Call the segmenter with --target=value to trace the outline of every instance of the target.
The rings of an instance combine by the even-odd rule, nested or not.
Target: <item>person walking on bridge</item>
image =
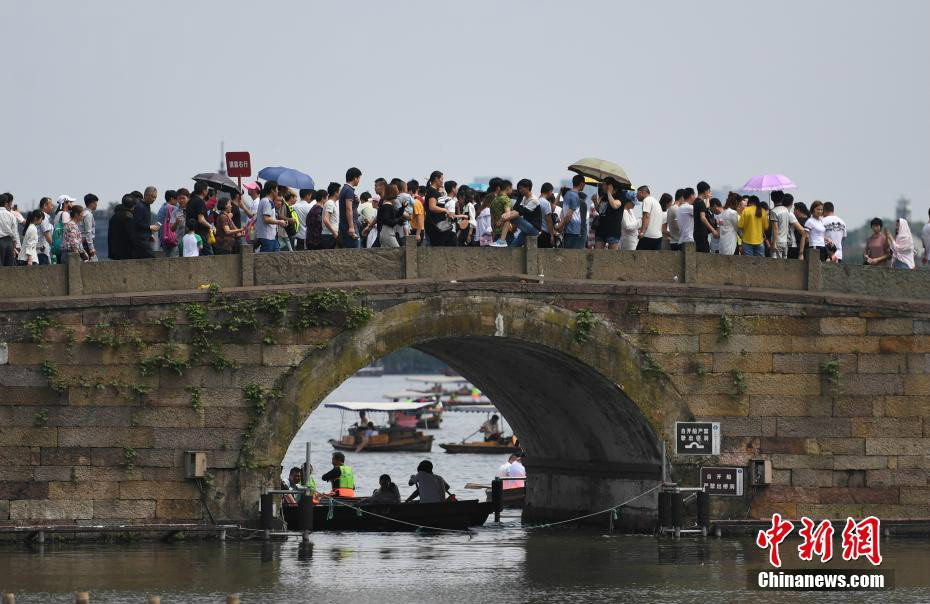
[[[333,469],[323,475],[322,480],[330,482],[332,486],[331,496],[340,497],[355,497],[355,484],[353,471],[352,467],[345,464],[345,455],[341,452],[336,451],[332,456],[332,461]]]

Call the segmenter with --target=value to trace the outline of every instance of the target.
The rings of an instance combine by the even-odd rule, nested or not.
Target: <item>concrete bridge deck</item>
[[[750,459],[768,459],[773,467],[772,485],[748,488],[744,497],[714,498],[714,518],[762,518],[772,512],[830,518],[876,513],[884,519],[930,518],[930,310],[924,273],[766,259],[708,257],[691,251],[627,253],[561,250],[407,249],[313,252],[38,267],[0,272],[0,523],[8,525],[203,522],[207,504],[221,522],[254,520],[259,489],[274,483],[286,446],[309,413],[339,383],[370,362],[404,346],[414,346],[446,361],[490,395],[521,436],[530,455],[526,518],[555,519],[608,507],[656,484],[660,471],[660,443],[674,444],[674,421],[697,419],[722,421],[722,455],[704,459],[670,456],[670,471],[683,484],[695,484],[698,464],[746,466]],[[647,528],[655,517],[655,496],[638,501],[620,517],[627,528]],[[206,451],[211,477],[199,483],[184,477],[183,454],[188,450]],[[561,370],[542,376],[531,368],[541,363]],[[522,369],[501,379],[503,361]],[[222,285],[218,293],[197,288],[205,282]],[[46,284],[29,271],[46,271]],[[360,296],[339,294],[337,290],[359,290]]]

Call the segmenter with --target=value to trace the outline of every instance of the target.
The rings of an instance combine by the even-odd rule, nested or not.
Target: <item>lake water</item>
[[[73,602],[73,591],[90,590],[93,602],[145,603],[148,594],[162,595],[162,602],[223,603],[227,593],[240,592],[243,602],[461,602],[466,599],[482,602],[674,602],[712,604],[735,602],[930,603],[930,539],[895,537],[882,539],[883,570],[894,570],[895,589],[879,592],[760,592],[747,590],[747,572],[768,567],[766,554],[748,537],[661,539],[650,536],[608,535],[599,532],[521,527],[518,511],[505,510],[500,526],[491,522],[468,535],[417,533],[363,534],[313,533],[310,548],[302,548],[297,540],[265,543],[258,541],[104,544],[0,545],[0,591],[16,591],[18,603]],[[496,456],[448,455],[436,446],[433,453],[349,454],[362,493],[375,488],[379,473],[389,472],[407,495],[406,478],[422,458],[430,459],[460,497],[484,496],[481,491],[465,491],[465,482],[487,482],[504,460]],[[303,462],[304,442],[312,441],[312,461],[318,477],[327,469],[331,450],[326,441],[340,432],[340,411],[319,408],[299,432],[284,461],[285,469]],[[402,389],[410,385],[400,376],[350,379],[327,400],[381,400],[381,393]],[[458,441],[477,428],[484,415],[447,413],[435,442]],[[800,564],[794,555],[798,541],[788,541],[781,547],[785,568],[867,568],[869,563]]]

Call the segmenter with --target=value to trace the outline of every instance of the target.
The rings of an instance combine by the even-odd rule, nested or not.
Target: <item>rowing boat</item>
[[[486,441],[488,442],[474,441],[476,442],[458,443],[443,443],[438,445],[448,453],[466,453],[489,454],[495,454],[518,453],[521,447],[508,443],[504,444],[497,441]]]
[[[434,437],[430,435],[425,435],[421,432],[407,432],[405,436],[381,435],[387,439],[381,442],[374,437],[358,452],[390,452],[401,451],[430,452]],[[342,440],[330,439],[329,442],[335,450],[355,452],[362,440],[358,440],[353,436],[345,436]]]
[[[366,531],[412,531],[422,527],[455,530],[466,530],[470,527],[483,525],[493,510],[493,503],[474,500],[434,503],[365,504],[357,500],[340,499],[333,502],[324,501],[313,506],[313,530]],[[300,530],[296,506],[285,506],[282,511],[290,530]]]

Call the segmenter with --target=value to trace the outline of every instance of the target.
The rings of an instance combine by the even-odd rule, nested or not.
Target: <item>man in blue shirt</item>
[[[577,173],[572,180],[572,190],[566,193],[563,199],[562,215],[556,230],[563,233],[563,247],[570,249],[584,249],[586,245],[588,228],[587,224],[588,212],[587,204],[579,198],[579,194],[585,186],[585,177]]]
[[[359,199],[355,192],[360,180],[361,172],[357,167],[351,167],[346,174],[346,183],[342,188],[338,197],[339,219],[339,235],[343,248],[360,248],[360,243],[357,207],[358,209]]]

